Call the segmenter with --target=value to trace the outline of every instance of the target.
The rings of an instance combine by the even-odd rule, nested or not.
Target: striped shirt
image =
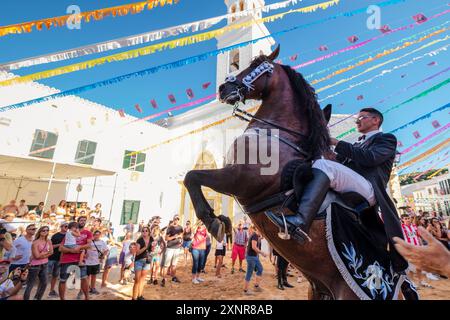
[[[248,238],[247,233],[245,230],[241,230],[237,229],[235,232],[234,237],[234,243],[238,245],[245,246],[247,243]]]
[[[418,233],[417,228],[417,226],[413,224],[407,225],[402,223],[402,228],[404,237],[406,242],[416,245],[420,245]]]

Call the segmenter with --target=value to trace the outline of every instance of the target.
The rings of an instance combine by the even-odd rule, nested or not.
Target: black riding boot
[[[303,244],[308,240],[310,241],[308,234],[309,229],[322,203],[325,198],[330,186],[330,181],[327,175],[322,171],[312,167],[313,178],[306,186],[300,201],[299,202],[299,207],[295,215],[285,216],[287,226],[289,234],[300,243]],[[285,227],[282,217],[272,212],[267,211],[266,214],[282,231]]]
[[[277,288],[281,290],[284,290],[283,281],[282,269],[281,271],[279,267],[278,269],[277,276],[278,283]]]

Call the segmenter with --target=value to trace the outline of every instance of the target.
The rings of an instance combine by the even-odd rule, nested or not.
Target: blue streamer
[[[344,13],[340,13],[317,21],[301,25],[299,25],[252,40],[243,42],[230,46],[216,50],[210,51],[199,55],[193,56],[173,62],[130,73],[94,83],[71,89],[54,94],[2,107],[0,108],[0,112],[11,110],[28,106],[33,104],[40,103],[72,95],[80,94],[80,93],[118,83],[131,78],[153,74],[163,70],[168,70],[181,67],[187,65],[206,60],[210,57],[218,55],[238,48],[243,47],[274,36],[277,35],[281,35],[285,33],[319,24],[342,17],[351,17],[357,14],[364,13],[366,12],[366,8],[356,9],[356,10]],[[408,0],[391,0],[375,4],[378,6],[383,7],[400,3],[407,1]]]
[[[430,112],[420,117],[397,128],[389,132],[392,133],[393,133],[400,130],[405,128],[410,125],[417,123],[417,122],[430,117],[433,113],[441,111],[449,107],[450,107],[450,103],[447,104]]]

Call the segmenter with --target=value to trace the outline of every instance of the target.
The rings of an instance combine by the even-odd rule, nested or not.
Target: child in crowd
[[[221,269],[223,265],[223,259],[226,254],[226,245],[227,243],[226,236],[225,236],[222,242],[217,242],[216,246],[215,257],[215,258],[216,277],[221,279]]]
[[[65,236],[64,247],[71,249],[75,248],[77,246],[76,239],[78,237],[80,237],[81,233],[80,235],[79,227],[77,222],[70,222],[68,226],[68,231]],[[79,265],[83,267],[84,263],[86,253],[85,249],[80,252],[80,256]]]
[[[150,278],[149,283],[156,285],[158,284],[157,276],[160,265],[161,256],[163,251],[165,247],[165,243],[161,235],[161,231],[159,225],[155,225],[152,230],[151,240],[152,239],[150,256],[151,258],[151,267]]]
[[[121,283],[125,285],[128,283],[126,282],[131,282],[131,274],[134,270],[134,263],[137,250],[137,246],[135,242],[131,242],[129,246],[128,250],[124,257],[123,262],[123,278],[121,282]]]

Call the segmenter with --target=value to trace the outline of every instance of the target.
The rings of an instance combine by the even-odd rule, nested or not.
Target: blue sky
[[[155,9],[138,14],[83,23],[80,30],[61,27],[27,34],[11,35],[0,38],[0,63],[71,48],[149,31],[224,14],[226,9],[223,0],[180,0],[178,4]],[[176,105],[188,102],[185,90],[192,87],[196,99],[215,93],[216,60],[213,56],[208,60],[183,67],[125,81],[119,84],[86,92],[80,96],[116,109],[124,108],[127,113],[140,117],[165,110],[174,106],[167,99],[168,94],[173,93],[178,101]],[[330,52],[349,46],[347,36],[356,35],[362,41],[381,34],[376,30],[368,30],[366,26],[367,14],[361,14],[351,17],[343,17],[315,26],[290,32],[274,38],[281,46],[281,57],[286,57],[299,53],[297,61],[282,60],[287,64],[296,65],[324,54],[317,49],[322,45],[327,45]],[[376,79],[371,83],[360,86],[324,102],[334,104],[334,113],[352,113],[442,70],[449,66],[450,54],[446,51],[434,57],[427,57],[415,63]],[[112,77],[174,61],[216,49],[217,41],[213,40],[161,52],[131,60],[106,64],[95,68],[43,80],[43,84],[66,90]],[[1,4],[0,26],[66,14],[67,6],[76,4],[84,11],[136,2],[121,0],[64,0],[54,1],[48,0],[34,1],[29,0],[17,2],[9,1]],[[448,9],[446,0],[407,0],[403,3],[382,8],[382,24],[388,24],[392,29],[413,23],[412,16],[421,13],[430,16]],[[441,24],[450,19],[450,13],[411,29],[386,36],[363,47],[334,57],[298,70],[307,75],[332,66],[362,54],[376,50],[391,43]],[[450,85],[440,90],[388,113],[385,120],[384,132],[394,129],[448,103]],[[306,14],[292,14],[267,25],[270,32],[274,33],[294,26],[319,20],[339,13],[366,7],[379,1],[353,0],[341,0],[340,5]],[[406,148],[436,130],[430,123],[437,119],[443,127],[449,122],[449,108],[414,125],[396,132],[398,138]],[[320,93],[319,99],[346,88],[350,85],[368,79],[393,66],[404,63],[413,58],[448,44],[448,40]],[[450,33],[445,33],[340,75],[316,85],[316,89],[357,74],[371,66],[405,54],[433,40],[442,38]],[[447,79],[448,72],[392,98],[376,107],[383,111]],[[106,54],[97,54],[76,59],[17,70],[17,74],[24,75],[101,56]],[[402,163],[444,140],[449,136],[447,131],[402,157]],[[295,8],[323,2],[318,0],[303,0]],[[154,98],[160,107],[156,110],[151,108],[149,102]],[[201,88],[201,83],[212,81],[211,86],[205,90]],[[140,115],[134,107],[135,103],[140,105],[144,112]],[[422,137],[417,139],[412,135],[413,131],[419,131]],[[287,9],[280,9],[267,14],[279,13]],[[267,0],[266,5],[280,0]],[[363,95],[364,99],[356,100],[358,95]],[[429,62],[437,62],[435,66],[429,66]],[[448,151],[444,149],[436,157]],[[214,28],[224,26],[223,22]],[[414,169],[424,163],[409,168]]]

